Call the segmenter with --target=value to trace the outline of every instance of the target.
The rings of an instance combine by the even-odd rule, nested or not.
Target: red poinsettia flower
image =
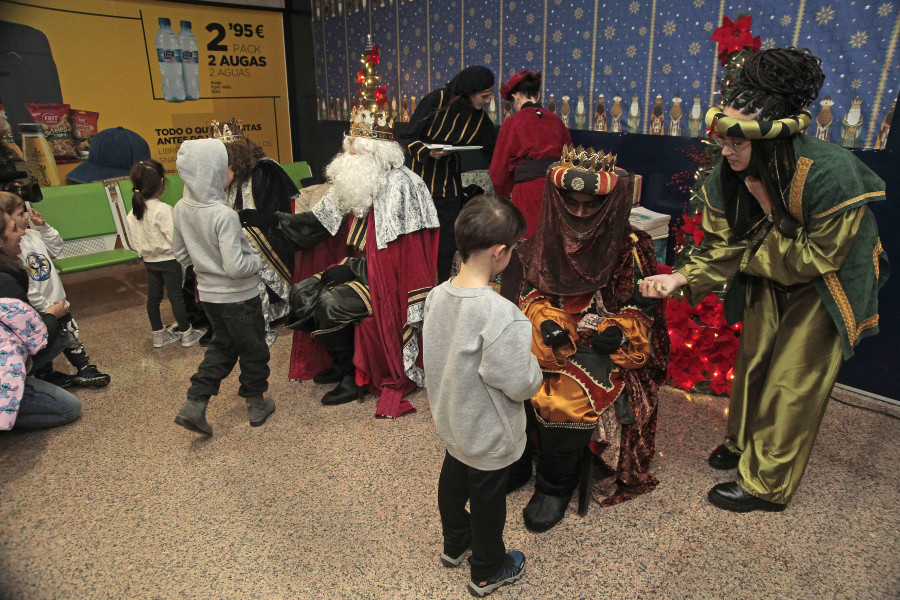
[[[696,245],[700,244],[704,236],[704,232],[700,226],[702,219],[702,212],[698,211],[690,218],[683,214],[683,223],[681,230],[685,235],[689,235],[693,237],[694,243]]]
[[[366,79],[365,73],[364,69],[362,69],[358,72],[357,81],[359,83],[364,83]]]
[[[370,53],[365,56],[366,60],[372,64],[379,64],[380,60],[379,53],[379,46],[375,45]]]
[[[718,42],[718,57],[723,67],[727,64],[729,55],[742,50],[746,47],[750,48],[755,52],[761,48],[761,42],[759,36],[755,38],[751,35],[752,15],[746,15],[739,18],[736,22],[732,22],[726,15],[723,19],[723,25],[715,30],[710,39]]]
[[[386,86],[379,86],[375,88],[374,94],[377,105],[381,106],[387,103],[386,90]]]

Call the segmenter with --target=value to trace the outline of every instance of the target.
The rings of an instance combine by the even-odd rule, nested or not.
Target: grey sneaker
[[[275,411],[275,402],[270,398],[260,395],[246,398],[246,402],[248,410],[248,415],[251,427],[257,427],[263,425],[271,414]]]
[[[208,403],[207,401],[188,400],[182,407],[174,420],[175,423],[189,430],[210,435],[212,434],[212,428],[207,421],[205,415]]]
[[[153,348],[159,348],[170,345],[177,342],[181,339],[181,335],[173,331],[172,328],[162,328],[164,329],[152,332]]]
[[[189,329],[185,331],[180,333],[181,345],[184,347],[190,347],[198,343],[200,339],[203,335],[203,332],[196,330],[191,326],[189,326]]]
[[[480,582],[470,581],[468,585],[469,590],[472,595],[478,597],[482,597],[491,593],[498,588],[504,585],[512,583],[519,579],[524,573],[526,558],[520,551],[512,551],[507,554],[505,563],[493,576],[486,580]]]
[[[440,556],[440,561],[444,566],[449,568],[458,567],[462,562],[470,550],[470,548],[467,548],[454,557],[453,552],[448,552],[445,550]]]

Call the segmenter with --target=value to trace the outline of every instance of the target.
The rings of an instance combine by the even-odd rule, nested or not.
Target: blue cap
[[[69,180],[80,183],[87,183],[100,180],[128,176],[132,166],[139,161],[151,158],[149,145],[141,136],[131,130],[119,127],[99,131],[91,140],[88,158],[65,177]]]
[[[170,19],[165,17],[159,17],[158,20],[158,24],[162,27],[170,27],[171,25]]]
[[[186,20],[181,20],[180,23],[180,28],[183,29],[191,29],[191,22]]]

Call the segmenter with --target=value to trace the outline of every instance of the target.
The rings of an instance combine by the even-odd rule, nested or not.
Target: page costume
[[[536,494],[564,499],[559,510],[564,511],[577,482],[578,464],[584,448],[592,438],[599,443],[600,456],[617,480],[617,491],[602,503],[608,507],[655,488],[658,480],[648,472],[654,455],[658,388],[665,380],[669,348],[662,302],[645,300],[638,291],[637,280],[657,272],[653,243],[647,234],[632,229],[628,223],[632,189],[632,176],[620,170],[591,174],[557,163],[546,178],[540,223],[534,236],[518,246],[524,274],[518,303],[535,327],[531,346],[545,375],[542,387],[531,400],[539,425],[542,449],[537,468]],[[560,188],[571,190],[573,185],[604,199],[600,209],[588,217],[578,217],[567,211]],[[623,339],[611,353],[599,354],[592,346],[593,338],[610,328],[619,328]],[[568,331],[568,343],[556,349],[544,341],[541,327],[547,320]],[[537,501],[534,497],[526,509],[526,523],[529,527],[529,509]]]
[[[327,354],[316,350],[316,341],[331,347],[352,331],[352,363],[356,370],[356,383],[377,396],[376,417],[394,418],[415,410],[404,396],[424,384],[420,352],[420,335],[425,297],[435,283],[439,219],[424,181],[402,165],[388,171],[368,213],[363,219],[344,212],[332,188],[310,212],[293,215],[279,213],[280,233],[298,249],[309,249],[315,255],[304,264],[321,269],[338,261],[353,270],[353,279],[336,285],[328,285],[321,272],[310,274],[292,288],[290,295],[291,313],[286,320],[288,327],[309,329],[295,333],[290,375],[291,379],[309,379],[328,363]],[[343,260],[328,262],[342,254]]]
[[[527,222],[526,238],[531,237],[537,228],[547,168],[560,157],[564,145],[573,143],[568,128],[556,114],[543,108],[538,104],[529,101],[524,103],[518,112],[504,120],[498,135],[489,172],[495,193],[504,197],[511,197],[512,202],[523,214]],[[529,71],[523,71],[510,79],[501,89],[501,95],[508,101],[512,101],[512,93],[526,75],[534,75]],[[540,82],[540,70],[536,75]]]
[[[289,311],[288,301],[294,265],[294,253],[277,235],[273,235],[270,229],[244,224],[243,231],[255,251],[263,260],[263,267],[260,272],[260,299],[262,303],[264,317],[267,324],[285,316]],[[228,204],[236,210],[255,209],[264,215],[272,217],[277,212],[291,212],[291,202],[299,193],[297,186],[277,162],[264,156],[255,165],[248,180],[239,186],[232,186],[227,193]]]
[[[766,218],[761,219],[756,230],[739,240],[725,215],[734,211],[735,199],[724,192],[721,181],[722,163],[713,170],[703,191],[705,204],[702,225],[705,235],[699,250],[679,272],[688,280],[684,296],[695,306],[712,290],[740,272],[736,285],[745,282],[742,335],[735,365],[726,447],[740,456],[737,484],[748,494],[778,504],[787,504],[799,486],[839,369],[862,338],[878,333],[878,291],[888,278],[888,261],[879,239],[875,219],[867,204],[885,198],[883,181],[845,149],[800,133],[791,141],[796,163],[785,201],[787,211],[801,225],[794,238],[784,234]]]

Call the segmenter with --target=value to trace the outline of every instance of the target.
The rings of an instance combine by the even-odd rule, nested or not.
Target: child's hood
[[[184,183],[184,191],[183,200],[195,205],[227,204],[225,192],[225,187],[227,178],[228,158],[224,143],[218,139],[206,139],[190,140],[183,142],[177,154],[176,165],[177,170]]]

